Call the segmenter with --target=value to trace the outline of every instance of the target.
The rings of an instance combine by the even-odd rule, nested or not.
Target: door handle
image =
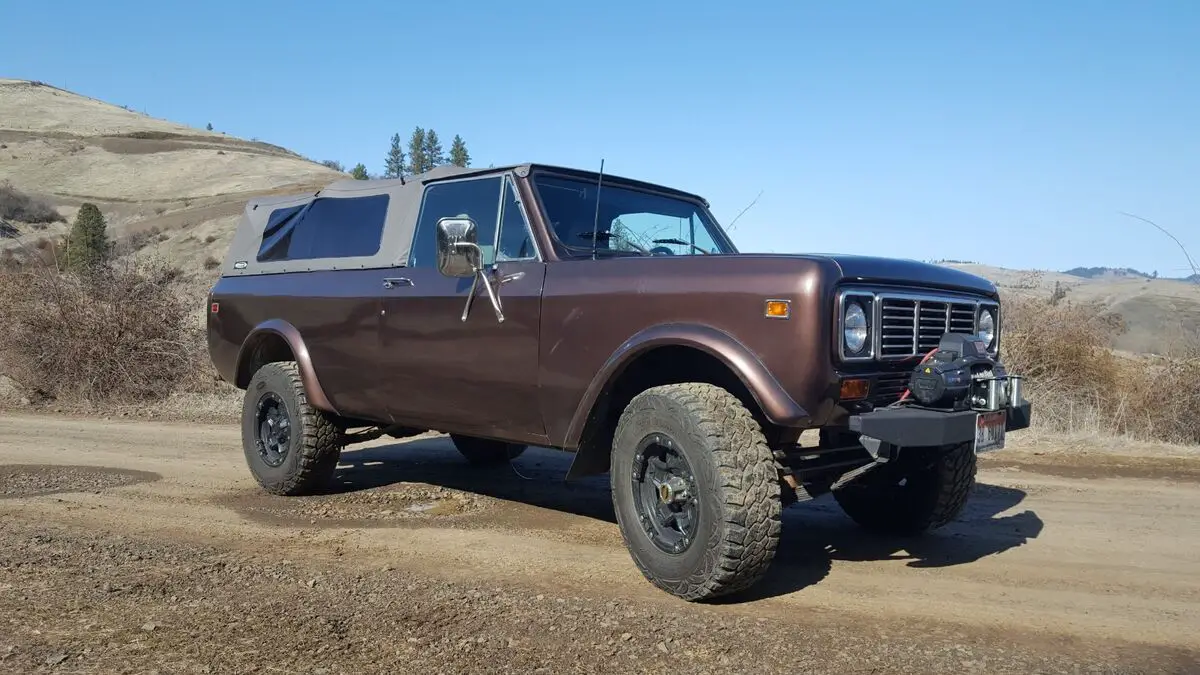
[[[403,277],[396,277],[394,278],[387,278],[383,279],[383,287],[386,289],[391,289],[398,286],[412,286],[414,285],[411,279]]]

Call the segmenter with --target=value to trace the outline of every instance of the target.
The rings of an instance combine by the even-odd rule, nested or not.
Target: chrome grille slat
[[[923,354],[935,348],[945,333],[973,333],[975,325],[976,302],[957,301],[953,298],[895,296],[880,292],[878,296],[879,308],[879,356],[885,359],[905,358]]]

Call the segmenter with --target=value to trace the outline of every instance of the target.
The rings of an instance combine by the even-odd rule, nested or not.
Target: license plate
[[[1005,442],[1006,411],[988,413],[981,413],[977,415],[977,420],[975,438],[975,451],[978,453],[1002,449],[1004,448]]]

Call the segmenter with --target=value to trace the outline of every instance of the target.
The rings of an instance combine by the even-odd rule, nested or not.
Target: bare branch
[[[758,194],[746,207],[742,209],[726,228],[726,232],[732,232],[738,219],[752,207],[756,204],[763,193],[761,189]]]
[[[1184,254],[1191,269],[1194,275],[1200,276],[1200,272],[1187,250],[1179,239],[1167,230],[1153,221],[1138,215],[1122,211],[1118,212],[1128,217],[1136,219],[1151,225],[1165,234],[1173,240],[1179,247]],[[1199,279],[1197,283],[1200,283]]]

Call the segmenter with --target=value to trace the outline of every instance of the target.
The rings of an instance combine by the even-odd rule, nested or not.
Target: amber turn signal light
[[[790,301],[786,300],[766,300],[765,315],[768,318],[775,318],[786,319],[790,317]]]
[[[865,379],[847,379],[842,381],[840,389],[840,400],[845,401],[861,400],[867,398],[869,391],[869,380]]]

